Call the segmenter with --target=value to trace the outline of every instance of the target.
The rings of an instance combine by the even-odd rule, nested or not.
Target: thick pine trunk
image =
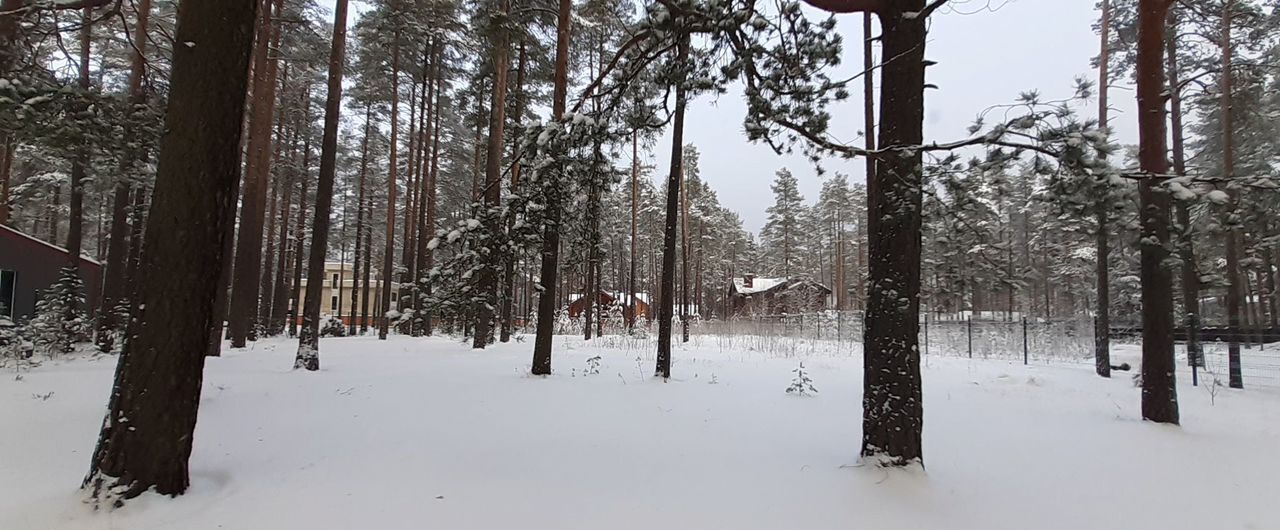
[[[380,340],[386,340],[389,330],[389,322],[387,315],[390,310],[390,304],[394,266],[395,228],[396,215],[397,177],[399,90],[399,64],[400,60],[399,45],[400,34],[397,30],[393,38],[392,63],[392,95],[390,125],[389,159],[385,225],[385,244],[380,285],[380,303],[378,319]]]
[[[504,285],[500,319],[501,323],[500,342],[509,342],[513,329],[513,308],[516,295],[515,285],[516,265],[519,257],[515,252],[506,256],[503,278]],[[522,39],[520,43],[517,62],[516,85],[514,97],[513,121],[518,131],[525,111],[526,94],[524,87],[527,64],[527,43]],[[520,174],[521,142],[518,137],[512,143],[512,157],[513,163],[511,179],[511,190],[516,193],[520,184]],[[508,233],[513,231],[515,216],[509,215],[507,229]]]
[[[1200,274],[1196,263],[1194,243],[1194,230],[1192,226],[1189,207],[1184,200],[1175,204],[1177,225],[1180,231],[1178,235],[1178,252],[1181,263],[1181,291],[1183,299],[1184,321],[1186,328],[1186,347],[1189,366],[1203,366],[1203,355],[1199,338],[1200,318]],[[1169,33],[1166,38],[1167,71],[1170,106],[1172,153],[1174,174],[1178,176],[1186,176],[1182,103],[1176,44],[1176,36],[1178,25],[1176,17],[1171,12]]]
[[[539,297],[535,343],[531,372],[536,375],[549,375],[551,371],[551,357],[556,308],[556,287],[558,283],[558,267],[561,207],[558,194],[554,191],[547,196],[544,213],[545,217],[542,245],[539,283],[541,290]],[[569,48],[571,39],[572,0],[559,0],[557,31],[557,43],[553,81],[553,119],[560,121],[563,117],[566,104]],[[558,183],[561,176],[554,170],[551,178],[553,187]]]
[[[272,16],[268,0],[264,0],[259,8],[258,31],[258,42],[254,51],[254,78],[250,113],[247,159],[238,237],[236,243],[228,323],[232,348],[244,348],[248,339],[256,340],[256,329],[264,236],[264,220],[270,177],[272,126],[274,115],[277,60],[271,50],[278,47],[279,29]],[[278,11],[282,0],[275,0]]]
[[[226,226],[233,222],[225,205],[234,201],[239,170],[238,151],[256,0],[186,1],[178,14],[176,41],[202,43],[196,47],[175,46],[168,105],[158,163],[152,218],[159,221],[146,233],[143,269],[148,279],[142,291],[145,312],[119,361],[108,411],[85,483],[100,499],[115,495],[128,499],[151,489],[162,495],[182,494],[189,484],[188,463],[196,423],[207,334],[210,325]]]
[[[83,240],[83,212],[84,182],[86,178],[86,167],[89,162],[88,139],[82,139],[71,165],[70,178],[68,233],[66,245],[69,265],[78,269]],[[89,64],[91,52],[92,32],[92,9],[86,7],[82,12],[81,21],[82,25],[79,36],[78,86],[86,95],[90,89],[90,71]],[[77,303],[67,309],[72,313],[70,317],[80,310]]]
[[[437,222],[437,205],[440,141],[441,135],[441,108],[443,91],[443,79],[441,75],[442,63],[445,51],[445,44],[441,42],[436,51],[433,69],[433,75],[437,88],[433,105],[435,109],[432,130],[432,142],[429,173],[429,182],[427,191],[425,219],[424,223],[433,230],[426,237],[433,237]],[[429,336],[433,333],[433,328],[431,309],[429,304],[424,308],[423,325],[425,335]],[[434,251],[428,249],[424,261],[425,270],[430,271],[434,266]],[[431,282],[426,282],[424,297],[429,300],[432,295],[432,286]]]
[[[358,323],[364,329],[368,329],[364,321],[367,315],[366,310],[360,309],[362,272],[367,269],[362,268],[361,259],[368,253],[366,248],[362,255],[362,241],[367,248],[370,243],[364,238],[366,200],[365,195],[365,183],[368,170],[368,161],[369,139],[371,132],[371,105],[366,105],[363,134],[361,142],[361,156],[360,167],[357,179],[357,204],[356,239],[353,260],[352,316],[348,328],[348,335],[356,335]]]
[[[688,212],[689,212],[688,186],[683,173],[683,163],[681,167],[680,204],[681,262],[680,316],[681,328],[681,343],[687,343],[689,339],[689,254],[691,250],[689,228]]]
[[[920,352],[918,348],[921,247],[921,154],[914,150],[892,150],[876,159],[874,188],[869,187],[870,233],[869,298],[865,321],[865,340],[862,456],[884,465],[906,465],[923,461],[921,438],[923,420]],[[879,146],[886,149],[921,144],[923,136],[926,20],[904,14],[923,10],[925,0],[906,0],[881,12],[883,56],[895,59],[883,63],[880,102]]]
[[[1175,382],[1175,366],[1172,341],[1174,327],[1171,271],[1164,265],[1169,253],[1170,197],[1159,185],[1155,178],[1147,177],[1139,182],[1139,202],[1142,238],[1140,268],[1142,284],[1143,347],[1142,370],[1142,413],[1144,419],[1162,423],[1179,423]],[[1140,145],[1139,156],[1141,172],[1152,175],[1164,175],[1168,173],[1164,103],[1165,82],[1163,54],[1165,43],[1165,27],[1170,0],[1140,0],[1137,67],[1137,90]]]
[[[677,227],[683,176],[683,141],[685,114],[687,103],[687,91],[683,77],[675,81],[675,105],[672,130],[671,163],[669,170],[664,231],[664,239],[658,320],[659,330],[656,363],[656,375],[666,379],[670,379],[672,355],[671,339],[674,310],[674,276],[676,272]],[[684,64],[688,57],[689,39],[687,34],[678,36],[676,64]]]
[[[477,284],[481,299],[475,305],[475,333],[473,337],[473,348],[482,349],[492,340],[495,309],[497,305],[498,283],[498,271],[503,261],[502,256],[505,251],[501,249],[501,217],[498,212],[501,199],[501,175],[505,130],[505,114],[509,67],[510,37],[506,28],[498,27],[494,36],[492,61],[494,68],[494,78],[490,103],[489,126],[483,195],[484,213],[483,220],[487,242],[479,249],[482,254]],[[510,14],[509,2],[503,1],[500,13],[493,14],[500,26]]]
[[[298,336],[299,315],[302,309],[301,304],[302,298],[301,283],[303,271],[304,244],[307,232],[306,217],[308,210],[308,194],[310,179],[310,170],[311,138],[308,134],[303,143],[303,156],[301,176],[300,203],[295,230],[295,247],[291,289],[292,309],[289,313],[289,336],[294,337]],[[305,123],[310,123],[309,107],[304,119]],[[305,90],[308,101],[310,89]]]
[[[1231,199],[1227,211],[1226,271],[1228,282],[1226,301],[1228,317],[1228,357],[1229,387],[1234,388],[1243,388],[1243,383],[1240,352],[1240,339],[1244,331],[1241,325],[1241,311],[1243,288],[1241,281],[1240,259],[1241,231],[1238,225],[1238,197],[1234,189],[1227,187]],[[1223,5],[1221,54],[1223,68],[1220,77],[1220,114],[1223,156],[1222,177],[1228,186],[1234,177],[1234,148],[1231,70],[1232,66],[1231,23],[1231,1],[1227,0]]]
[[[122,166],[122,174],[113,190],[111,225],[108,242],[106,272],[104,281],[102,302],[98,312],[96,343],[101,351],[109,353],[115,346],[115,332],[125,324],[119,321],[117,309],[124,295],[125,263],[128,252],[126,235],[128,230],[127,218],[131,184],[129,176],[140,154],[130,149]],[[129,105],[127,112],[132,113],[134,106],[144,103],[145,99],[142,82],[146,65],[144,56],[152,0],[140,0],[137,4],[137,17],[135,22],[128,83],[129,89]],[[0,217],[8,210],[3,205],[5,201],[0,201]],[[125,123],[127,128],[132,121],[126,119]]]
[[[638,130],[633,130],[632,139],[632,149],[631,186],[630,190],[631,200],[631,229],[628,286],[628,294],[629,314],[627,320],[627,327],[629,332],[634,330],[637,316],[636,289],[638,253],[638,193],[639,187]]]
[[[328,247],[328,241],[336,167],[337,138],[340,117],[346,41],[347,0],[337,0],[335,4],[334,23],[328,79],[318,183],[312,229],[312,238],[308,268],[308,279],[302,326],[299,335],[299,346],[294,365],[295,369],[301,368],[310,371],[319,371],[319,322],[325,263]]]
[[[1103,183],[1097,205],[1093,208],[1098,228],[1095,233],[1096,259],[1095,265],[1096,287],[1095,338],[1095,370],[1099,376],[1110,377],[1110,326],[1109,253],[1109,216],[1107,211],[1106,184]],[[1101,37],[1101,47],[1099,67],[1099,129],[1107,130],[1108,125],[1108,115],[1109,61],[1110,49],[1109,36],[1111,17],[1110,0],[1102,0]]]

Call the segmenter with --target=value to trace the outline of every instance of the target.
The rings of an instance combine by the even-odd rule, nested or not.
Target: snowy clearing
[[[1273,499],[1280,467],[1280,389],[1219,390],[1216,397],[1180,378],[1181,429],[1140,422],[1139,393],[1126,373],[1103,381],[1086,365],[1024,365],[1002,361],[929,357],[924,367],[926,472],[857,467],[862,359],[847,353],[789,358],[713,347],[678,349],[671,383],[653,379],[652,353],[587,347],[578,338],[558,337],[554,377],[527,376],[531,340],[474,352],[452,340],[394,337],[385,343],[371,338],[325,339],[320,373],[292,372],[295,342],[269,339],[208,362],[192,463],[193,484],[187,495],[172,499],[147,494],[119,510],[93,512],[76,488],[87,468],[115,364],[114,357],[47,363],[16,382],[10,372],[0,382],[0,529],[380,529],[781,529],[999,529],[1280,528],[1280,514]],[[800,360],[820,393],[810,397],[785,394]],[[599,374],[588,373],[598,354]]]

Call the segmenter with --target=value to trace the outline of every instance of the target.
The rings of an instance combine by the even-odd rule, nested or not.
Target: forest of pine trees
[[[85,486],[112,503],[150,489],[175,496],[185,490],[205,357],[271,337],[297,338],[297,369],[318,370],[327,335],[448,335],[480,348],[529,336],[532,374],[552,374],[559,334],[655,333],[657,376],[672,378],[673,341],[688,340],[691,324],[728,318],[733,277],[806,278],[833,290],[826,309],[853,312],[865,323],[862,456],[891,466],[923,463],[920,326],[925,314],[1093,323],[1098,375],[1111,376],[1110,333],[1116,327],[1142,328],[1142,415],[1153,422],[1179,423],[1174,384],[1175,330],[1196,364],[1200,328],[1223,328],[1230,346],[1230,387],[1244,387],[1240,347],[1276,330],[1280,304],[1280,18],[1275,3],[1258,0],[1099,0],[1095,69],[1070,86],[1027,87],[1015,101],[992,101],[963,138],[925,139],[930,24],[963,24],[938,17],[947,0],[662,1],[572,0],[210,0],[61,1],[3,0],[0,4],[0,224],[66,249],[70,266],[29,322],[13,322],[45,349],[72,352],[80,342],[119,359],[107,417]],[[716,192],[730,178],[699,162],[708,147],[683,140],[689,102],[733,89],[747,104],[732,133],[815,162],[733,176],[773,195],[761,226],[749,226]],[[641,294],[653,313],[622,325],[590,296],[582,317],[566,325],[565,307],[585,293],[620,293],[629,308]],[[74,268],[78,254],[104,263],[100,299],[89,305]],[[352,286],[336,315],[322,296],[330,262]],[[823,160],[865,158],[864,173],[828,172]],[[865,27],[865,45],[844,41],[835,31],[837,22]],[[1136,144],[1113,136],[1117,119],[1138,122]],[[1119,115],[1107,101],[1137,96],[1138,116]],[[855,141],[839,141],[831,130],[843,120],[863,132]],[[819,193],[803,196],[806,179]]]

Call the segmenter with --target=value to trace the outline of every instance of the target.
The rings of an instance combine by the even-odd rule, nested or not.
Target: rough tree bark
[[[148,279],[142,290],[145,313],[119,360],[107,414],[85,483],[99,499],[134,497],[150,489],[165,495],[181,495],[189,484],[187,462],[191,451],[201,385],[207,334],[211,318],[226,225],[232,222],[225,204],[235,200],[244,96],[257,0],[184,0],[178,14],[176,41],[197,42],[196,46],[175,46],[164,135],[161,142],[151,219],[159,220],[145,234],[142,268]]]
[[[238,237],[236,241],[229,310],[227,316],[231,347],[244,348],[248,339],[256,340],[256,330],[263,244],[264,219],[270,177],[272,126],[274,115],[277,59],[270,49],[278,47],[279,33],[278,24],[273,24],[273,17],[269,8],[269,0],[263,0],[259,8],[258,37],[254,52],[254,71],[248,130],[247,156]],[[283,0],[274,0],[278,5]]]
[[[1190,210],[1185,201],[1179,201],[1175,204],[1179,238],[1178,251],[1181,262],[1181,288],[1185,317],[1188,365],[1203,366],[1203,355],[1199,338],[1200,318],[1200,275],[1196,261],[1194,243],[1194,230],[1191,223]],[[1178,26],[1176,13],[1171,10],[1168,34],[1166,38],[1167,69],[1170,110],[1173,167],[1175,175],[1186,176],[1185,149],[1182,103],[1176,43]]]
[[[674,286],[677,228],[683,169],[683,139],[687,94],[685,83],[686,72],[682,70],[679,78],[675,82],[675,104],[672,130],[671,159],[669,171],[664,230],[664,238],[658,319],[659,331],[656,362],[656,375],[666,379],[670,379],[672,354],[671,345],[672,323],[674,308]],[[684,65],[688,58],[689,38],[687,34],[678,36],[675,64]]]
[[[357,179],[357,205],[356,238],[353,261],[352,317],[348,327],[348,335],[355,335],[357,331],[357,317],[362,322],[358,324],[367,328],[364,322],[366,312],[359,309],[361,298],[360,288],[362,265],[362,239],[366,248],[370,243],[363,238],[365,224],[364,217],[366,207],[365,184],[368,168],[369,137],[371,133],[371,105],[366,104],[366,112],[364,122],[363,135],[361,141],[361,154],[360,167]],[[360,311],[358,317],[353,313]]]
[[[507,256],[503,277],[504,286],[503,288],[504,296],[501,303],[501,321],[500,342],[509,342],[513,329],[513,307],[516,294],[515,285],[515,267],[518,257],[514,252]],[[524,86],[527,66],[527,46],[525,41],[522,37],[519,46],[519,52],[517,61],[516,84],[514,98],[513,121],[518,131],[522,121],[527,97]],[[511,190],[517,190],[520,183],[521,166],[518,162],[512,167],[511,184]],[[521,141],[517,138],[512,144],[512,160],[518,161],[521,156]],[[511,232],[515,221],[514,216],[508,216],[507,232]]]
[[[637,265],[638,257],[638,187],[639,173],[638,148],[638,130],[633,130],[632,137],[632,159],[630,192],[631,198],[631,229],[628,288],[628,301],[630,314],[627,319],[628,332],[634,329],[637,315],[636,290]]]
[[[1243,289],[1241,282],[1240,248],[1242,235],[1238,223],[1238,195],[1229,183],[1234,177],[1234,147],[1232,93],[1233,88],[1231,71],[1232,63],[1231,22],[1232,14],[1231,1],[1227,0],[1223,5],[1221,36],[1222,70],[1220,77],[1220,115],[1223,157],[1222,177],[1227,183],[1227,191],[1230,196],[1228,210],[1226,250],[1226,261],[1228,284],[1226,299],[1228,322],[1228,357],[1229,387],[1234,388],[1243,388],[1243,383],[1240,352],[1240,339],[1244,331],[1241,325],[1241,312]]]
[[[1100,189],[1101,194],[1094,209],[1097,226],[1095,234],[1096,256],[1095,267],[1096,291],[1095,328],[1095,371],[1099,376],[1109,378],[1111,366],[1109,354],[1110,338],[1110,323],[1109,256],[1110,252],[1108,232],[1109,214],[1107,210],[1106,189],[1105,181]],[[1110,45],[1109,38],[1111,19],[1110,0],[1102,0],[1101,32],[1101,47],[1099,65],[1099,128],[1105,131],[1108,126],[1108,102]]]
[[[302,327],[299,336],[299,345],[294,367],[312,371],[319,371],[319,321],[326,255],[336,167],[337,136],[340,117],[346,41],[347,0],[335,0],[334,23],[322,139],[319,178],[312,229],[312,239],[308,269],[308,280]]]
[[[498,272],[502,262],[502,251],[499,247],[501,229],[501,217],[498,213],[501,200],[502,153],[504,145],[505,115],[509,67],[510,41],[510,31],[504,27],[510,14],[510,2],[504,0],[494,18],[493,56],[494,78],[491,94],[488,137],[485,170],[485,186],[483,191],[484,217],[484,231],[487,235],[488,243],[479,248],[481,264],[477,282],[481,298],[477,301],[475,311],[475,326],[472,347],[481,350],[492,341],[495,309],[497,305],[498,283]]]
[[[306,216],[308,209],[308,195],[310,179],[311,136],[309,132],[309,126],[311,119],[309,111],[310,93],[310,86],[303,92],[307,103],[304,107],[304,122],[308,128],[303,143],[302,165],[300,175],[301,184],[298,214],[295,231],[295,247],[291,289],[292,309],[289,315],[289,336],[294,337],[298,335],[299,316],[301,309],[301,285],[303,266],[304,246],[307,231]]]
[[[1144,419],[1162,423],[1179,423],[1172,341],[1174,327],[1171,271],[1164,265],[1169,253],[1170,196],[1160,186],[1155,177],[1146,177],[1139,182],[1139,200],[1142,241],[1140,262],[1143,327],[1142,389],[1142,412]],[[1164,67],[1165,25],[1172,0],[1140,0],[1136,72],[1140,138],[1139,157],[1141,172],[1150,175],[1164,175],[1168,173],[1164,103],[1165,82]]]
[[[531,372],[536,375],[549,375],[551,371],[551,356],[556,308],[556,287],[558,283],[558,265],[561,206],[555,193],[550,193],[545,206],[545,224],[541,252],[541,262],[539,283],[541,290],[539,298],[535,344]],[[553,82],[553,119],[558,120],[563,118],[566,103],[569,49],[571,37],[572,0],[559,0],[557,30],[557,44]],[[551,175],[552,179],[558,179],[559,175]]]
[[[379,340],[386,340],[389,329],[389,322],[387,315],[390,310],[390,303],[394,265],[395,229],[396,213],[395,209],[397,190],[397,157],[399,97],[399,66],[400,62],[399,43],[400,34],[397,29],[393,38],[392,51],[392,103],[391,101],[388,182],[386,209],[385,245],[381,278],[380,313],[378,317],[379,327]]]

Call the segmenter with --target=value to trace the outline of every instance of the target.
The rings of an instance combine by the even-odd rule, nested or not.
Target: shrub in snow
[[[83,283],[75,267],[64,267],[60,273],[59,280],[45,293],[44,298],[37,303],[36,314],[27,327],[27,333],[35,347],[49,355],[72,352],[76,343],[85,341],[91,328],[82,310],[85,303],[84,288]]]
[[[596,375],[600,373],[599,367],[600,369],[601,356],[597,355],[586,359],[587,367],[584,371],[584,375]]]
[[[792,370],[794,376],[790,386],[787,386],[786,393],[790,394],[794,393],[802,396],[815,394],[818,392],[801,361],[798,368]]]
[[[325,317],[321,319],[320,333],[321,337],[342,337],[346,335],[347,328],[340,319],[329,317]]]

